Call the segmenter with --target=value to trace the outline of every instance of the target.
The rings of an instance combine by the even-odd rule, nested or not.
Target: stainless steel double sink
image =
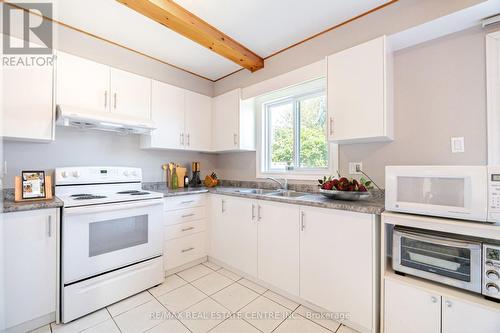
[[[238,188],[234,189],[224,189],[220,191],[223,191],[237,193],[245,194],[249,194],[269,196],[277,197],[290,198],[298,198],[306,196],[309,193],[296,192],[294,191],[276,190],[258,189],[244,188]]]

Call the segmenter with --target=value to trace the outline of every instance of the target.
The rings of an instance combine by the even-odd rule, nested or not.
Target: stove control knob
[[[498,293],[500,290],[500,289],[496,284],[492,283],[488,283],[486,286],[487,291],[492,294]]]
[[[80,172],[78,171],[74,171],[73,173],[73,177],[77,178],[80,177]]]
[[[500,274],[498,272],[491,270],[490,270],[486,272],[486,275],[488,279],[495,281],[500,279]]]
[[[137,172],[135,171],[136,170],[132,171],[132,176],[136,177],[137,176]]]
[[[125,177],[128,177],[130,174],[128,170],[125,170],[123,173]]]
[[[66,171],[62,171],[61,174],[61,175],[63,178],[67,178],[68,177],[68,173]]]

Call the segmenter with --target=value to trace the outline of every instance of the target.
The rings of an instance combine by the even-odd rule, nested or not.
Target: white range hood
[[[63,105],[57,105],[57,119],[56,123],[58,126],[77,127],[75,128],[109,131],[125,134],[148,134],[150,131],[155,129],[154,123],[152,121],[139,119],[125,115],[121,115],[111,112],[100,112]]]

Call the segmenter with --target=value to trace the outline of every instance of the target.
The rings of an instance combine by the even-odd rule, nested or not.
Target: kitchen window
[[[336,153],[336,147],[328,143],[326,130],[327,120],[325,85],[325,79],[319,79],[310,82],[292,87],[269,95],[262,99],[262,112],[261,117],[262,129],[260,158],[261,162],[260,173],[261,178],[273,175],[288,177],[292,179],[316,179],[318,174],[322,175],[333,174],[335,162],[332,158]]]

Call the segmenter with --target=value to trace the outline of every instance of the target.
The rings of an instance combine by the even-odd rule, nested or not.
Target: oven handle
[[[400,238],[404,237],[420,241],[433,243],[444,246],[465,248],[473,250],[481,250],[481,242],[471,242],[463,240],[457,239],[450,240],[450,239],[443,237],[428,235],[424,235],[416,234],[412,232],[398,230],[394,230],[394,236]]]
[[[64,215],[70,215],[87,214],[104,212],[109,211],[113,211],[127,209],[131,209],[147,207],[151,206],[162,205],[163,201],[160,199],[152,199],[154,200],[149,200],[130,202],[124,202],[111,204],[93,205],[77,207],[70,207],[64,208]]]

